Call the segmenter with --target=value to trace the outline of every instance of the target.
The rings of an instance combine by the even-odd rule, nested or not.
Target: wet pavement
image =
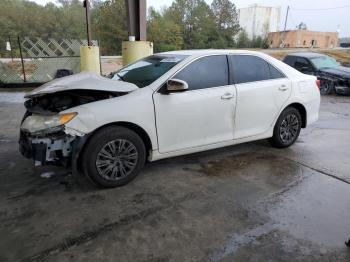
[[[17,138],[19,122],[24,112],[21,94],[0,94],[0,261],[211,261],[350,261],[350,249],[343,244],[350,236],[350,97],[323,97],[320,121],[302,132],[299,141],[291,148],[280,150],[272,148],[266,141],[261,141],[169,159],[147,164],[144,171],[130,184],[121,188],[106,190],[95,189],[84,177],[73,177],[60,168],[34,168],[31,161],[23,158],[17,151]]]

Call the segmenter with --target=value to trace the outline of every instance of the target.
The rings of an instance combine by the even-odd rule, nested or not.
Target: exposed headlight
[[[36,115],[32,115],[27,117],[22,124],[21,129],[27,131],[31,133],[34,133],[54,128],[59,127],[67,123],[74,118],[77,114],[77,113],[73,112],[75,113],[70,113],[54,115],[52,116]]]

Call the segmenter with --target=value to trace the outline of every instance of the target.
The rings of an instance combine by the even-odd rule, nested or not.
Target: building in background
[[[270,48],[276,48],[280,47],[283,39],[285,49],[286,48],[333,48],[338,46],[338,32],[321,32],[305,30],[286,30],[288,31],[272,32],[268,33],[268,39]]]
[[[281,8],[279,7],[272,7],[260,6],[255,4],[248,7],[238,9],[239,25],[240,23],[241,28],[245,30],[249,38],[252,39],[259,36],[265,38],[269,32],[274,32],[279,31]]]

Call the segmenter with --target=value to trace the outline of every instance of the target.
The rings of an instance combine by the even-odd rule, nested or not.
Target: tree
[[[183,45],[183,39],[180,26],[174,23],[165,17],[160,13],[157,12],[154,8],[150,8],[148,13],[149,13],[148,21],[147,25],[148,39],[154,43],[154,52],[160,52],[181,49]]]
[[[99,4],[93,12],[92,16],[93,32],[93,38],[94,38],[100,41],[101,53],[111,55],[117,55],[121,54],[121,49],[122,41],[127,39],[128,33],[127,27],[126,12],[124,0],[108,0],[104,2]]]
[[[241,30],[239,34],[238,33],[237,46],[239,48],[245,48],[250,47],[250,41],[248,36],[245,30]]]
[[[297,29],[302,30],[307,30],[307,25],[305,23],[301,22],[300,24],[296,26]]]
[[[212,3],[211,8],[213,12],[215,19],[216,27],[218,31],[219,35],[219,39],[223,39],[220,41],[225,41],[224,46],[234,46],[234,36],[239,32],[240,28],[238,21],[238,17],[235,5],[228,0],[214,0]]]
[[[217,35],[215,31],[215,25],[213,12],[211,10],[204,0],[175,0],[172,5],[168,8],[164,14],[168,19],[172,21],[176,24],[180,26],[184,41],[184,48],[188,49],[191,48],[206,48],[211,47],[210,43],[217,39]]]

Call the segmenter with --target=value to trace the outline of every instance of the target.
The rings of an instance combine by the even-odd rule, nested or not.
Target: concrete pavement
[[[350,261],[350,249],[343,244],[350,236],[350,166],[349,162],[350,136],[350,97],[322,97],[321,120],[302,132],[298,142],[290,148],[281,150],[271,148],[267,141],[261,141],[169,159],[147,164],[144,171],[130,185],[110,190],[101,190],[91,186],[85,178],[66,176],[65,170],[58,168],[33,168],[33,164],[18,153],[17,142],[19,122],[24,112],[20,94],[8,94],[10,98],[2,99],[0,94],[0,261],[211,261]],[[46,171],[55,172],[54,176],[47,178],[40,176]]]

